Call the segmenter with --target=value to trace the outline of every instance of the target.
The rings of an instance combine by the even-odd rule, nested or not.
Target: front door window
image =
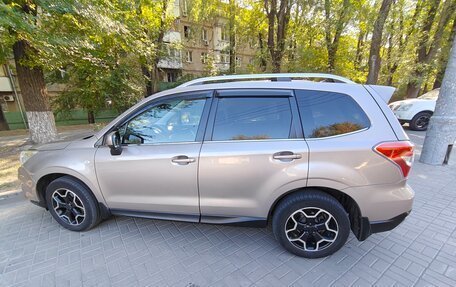
[[[206,100],[204,97],[203,99],[171,99],[155,105],[138,115],[121,127],[120,131],[123,144],[149,144],[166,143],[189,142],[195,141],[198,128]]]

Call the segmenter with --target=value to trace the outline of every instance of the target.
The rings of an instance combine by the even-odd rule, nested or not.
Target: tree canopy
[[[12,45],[19,40],[26,40],[33,49],[24,65],[32,67],[42,67],[48,76],[47,81],[67,83],[67,91],[55,102],[61,110],[79,106],[96,112],[110,101],[116,109],[123,109],[139,98],[157,90],[158,60],[167,55],[163,43],[166,32],[174,29],[184,2],[188,10],[188,19],[198,24],[208,23],[222,17],[230,23],[230,57],[232,61],[237,49],[242,49],[238,43],[251,43],[256,52],[254,62],[241,70],[232,68],[229,72],[330,72],[344,76],[361,83],[366,82],[369,71],[369,54],[375,41],[378,46],[374,51],[381,60],[378,68],[378,84],[392,85],[399,88],[396,97],[416,96],[416,90],[423,92],[436,86],[449,53],[450,39],[455,32],[456,4],[455,0],[396,0],[392,1],[350,0],[270,0],[266,1],[252,0],[211,1],[193,0],[68,0],[62,1],[40,0],[0,1],[0,63],[12,56]],[[24,4],[37,8],[35,13],[23,13]],[[63,77],[56,77],[56,71],[64,71]],[[383,15],[385,6],[386,1],[388,13]]]

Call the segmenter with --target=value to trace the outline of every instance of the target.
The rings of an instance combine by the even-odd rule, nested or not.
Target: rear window
[[[279,139],[288,139],[290,134],[291,125],[292,119],[289,99],[285,97],[280,98],[268,97],[228,97],[224,98],[220,98],[218,103],[212,138],[213,141],[234,140],[256,140]]]
[[[297,90],[296,93],[299,110],[303,126],[304,132],[306,138],[321,138],[350,133],[370,127],[370,122],[367,116],[358,104],[348,95],[334,92],[301,90]]]

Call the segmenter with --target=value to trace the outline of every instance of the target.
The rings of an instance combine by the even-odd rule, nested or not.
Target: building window
[[[184,26],[184,37],[187,39],[189,39],[191,35],[191,33],[190,26]]]
[[[220,62],[224,64],[229,63],[230,61],[230,55],[226,53],[221,53],[220,58]]]
[[[206,29],[202,29],[202,38],[203,42],[206,41],[207,43],[208,39],[208,31]]]
[[[176,82],[178,75],[176,72],[168,72],[167,75],[167,82]]]
[[[192,51],[186,51],[186,62],[191,63],[193,60]]]
[[[236,65],[237,67],[241,67],[242,62],[242,58],[240,57],[236,57]]]
[[[224,41],[229,41],[229,32],[228,30],[224,25],[221,29],[221,40]]]
[[[201,55],[201,62],[204,64],[206,64],[208,60],[208,53],[204,52],[202,52]]]
[[[256,64],[255,63],[255,58],[253,57],[252,56],[249,60],[249,64],[252,65]]]
[[[183,0],[182,3],[182,14],[184,17],[188,15],[188,5],[187,0]]]

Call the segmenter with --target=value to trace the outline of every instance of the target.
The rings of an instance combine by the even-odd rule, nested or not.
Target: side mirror
[[[118,131],[112,131],[114,132],[110,132],[106,137],[106,143],[107,145],[110,149],[111,155],[119,155],[122,153],[122,149],[120,135]]]

